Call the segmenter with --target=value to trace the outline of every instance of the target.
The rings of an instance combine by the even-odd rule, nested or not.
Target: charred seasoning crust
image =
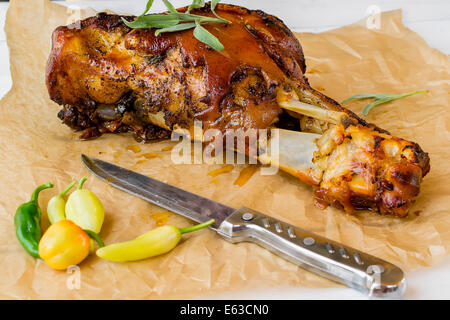
[[[330,135],[330,139],[339,142],[326,157],[328,160],[322,180],[316,187],[314,192],[316,204],[323,207],[330,205],[351,213],[355,210],[367,209],[384,214],[389,214],[401,217],[407,216],[410,207],[414,202],[419,193],[421,180],[428,172],[430,168],[430,161],[427,153],[423,152],[418,144],[385,134],[369,130],[365,127],[358,125],[351,127],[347,130],[335,130],[336,134]],[[360,154],[357,158],[353,160],[353,154]],[[353,150],[349,154],[344,150]],[[338,167],[333,163],[339,163]],[[337,167],[338,172],[334,173]]]

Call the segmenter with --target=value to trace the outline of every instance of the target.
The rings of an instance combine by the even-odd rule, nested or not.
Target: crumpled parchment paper
[[[246,165],[236,165],[233,170],[214,177],[207,174],[221,165],[175,165],[170,162],[170,147],[176,142],[162,141],[138,146],[130,135],[105,135],[93,141],[78,141],[69,128],[61,124],[56,115],[61,108],[49,99],[44,80],[44,72],[54,28],[94,14],[92,10],[74,11],[45,0],[11,0],[5,28],[10,52],[13,87],[0,103],[0,298],[70,298],[106,299],[115,298],[134,299],[191,298],[227,291],[280,286],[330,287],[337,284],[305,271],[251,243],[229,244],[209,229],[186,235],[178,247],[166,255],[134,263],[111,263],[92,255],[76,269],[65,272],[51,270],[43,261],[28,256],[15,237],[13,218],[18,205],[28,200],[35,186],[50,181],[55,183],[55,188],[41,192],[40,203],[43,209],[42,228],[47,228],[49,223],[45,213],[47,201],[73,179],[89,174],[80,161],[80,154],[85,153],[140,172],[236,208],[244,205],[380,257],[398,265],[407,271],[417,267],[433,265],[450,252],[450,168],[448,164],[450,151],[450,116],[449,112],[450,70],[449,56],[429,47],[422,38],[402,25],[400,10],[381,14],[380,28],[368,30],[365,19],[358,23],[321,34],[298,34],[305,53],[309,78],[311,85],[339,102],[356,93],[401,93],[426,88],[430,93],[405,98],[376,108],[365,118],[396,135],[417,142],[431,156],[431,171],[424,179],[421,192],[407,219],[384,217],[368,212],[360,212],[352,216],[332,208],[321,210],[313,206],[311,189],[283,172],[270,176],[259,175],[259,170],[241,187],[232,184]],[[191,224],[188,220],[175,214],[167,215],[164,210],[113,188],[91,175],[84,186],[98,195],[107,210],[101,235],[106,243],[128,240],[153,228],[159,223],[168,223],[182,227]],[[367,101],[351,102],[347,107],[359,114]],[[157,153],[156,157],[144,158],[145,153]]]

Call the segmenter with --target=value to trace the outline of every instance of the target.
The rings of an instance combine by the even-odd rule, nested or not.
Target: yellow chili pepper
[[[72,265],[76,265],[83,261],[88,256],[90,247],[90,239],[89,235],[73,222],[69,220],[60,220],[49,227],[42,237],[39,243],[39,256],[45,261],[47,265],[57,270],[63,270]]]
[[[69,186],[64,189],[61,193],[55,196],[50,199],[47,205],[47,213],[49,220],[52,224],[58,221],[66,219],[65,214],[65,207],[66,203],[64,199],[65,196],[70,189],[75,185],[76,181],[73,181]]]
[[[205,223],[185,228],[180,229],[174,226],[164,226],[156,228],[130,241],[108,245],[97,250],[96,254],[100,257],[107,260],[120,262],[140,260],[170,252],[179,243],[182,234],[198,230],[214,223],[214,219],[212,219]]]
[[[77,190],[72,193],[69,197],[65,207],[66,218],[74,222],[83,229],[90,230],[98,234],[100,232],[104,219],[105,212],[102,204],[95,194],[91,191],[86,189],[82,189],[83,184],[87,179],[87,177],[83,177],[80,181]]]

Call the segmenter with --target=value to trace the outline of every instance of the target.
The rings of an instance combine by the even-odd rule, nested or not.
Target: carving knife
[[[399,267],[376,257],[281,221],[246,207],[235,209],[168,184],[107,162],[84,155],[81,155],[82,161],[89,170],[100,179],[117,188],[197,222],[202,223],[214,218],[216,222],[209,227],[217,232],[223,238],[233,243],[248,241],[256,243],[302,268],[355,289],[373,298],[400,298],[406,290],[406,280],[403,272]]]

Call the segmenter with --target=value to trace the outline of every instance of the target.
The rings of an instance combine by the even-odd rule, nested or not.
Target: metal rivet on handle
[[[346,259],[350,258],[349,257],[348,253],[347,252],[344,248],[340,248],[339,251],[342,257]]]
[[[288,230],[288,234],[290,238],[296,238],[296,235],[292,227],[288,227],[287,232]]]
[[[253,219],[254,217],[255,216],[251,213],[245,213],[242,215],[242,219],[245,221],[249,221]]]
[[[282,229],[280,223],[276,222],[275,224],[275,228],[278,233],[281,233],[282,231]]]
[[[326,243],[326,244],[325,246],[329,254],[331,254],[335,253],[335,251],[331,244],[330,243]]]
[[[359,254],[357,253],[356,252],[353,256],[356,263],[360,265],[363,265],[364,263],[361,258]]]
[[[269,222],[267,218],[263,218],[262,221],[263,224],[265,228],[269,228],[270,226]]]
[[[309,237],[305,238],[303,241],[304,245],[309,246],[311,246],[315,244],[315,240],[313,238]]]

